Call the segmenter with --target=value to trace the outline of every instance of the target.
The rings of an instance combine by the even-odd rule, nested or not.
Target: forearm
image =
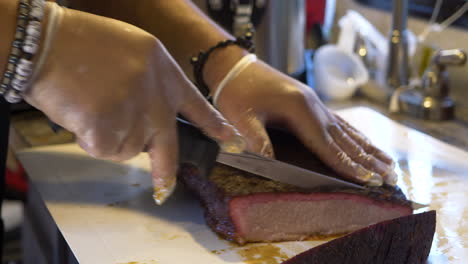
[[[155,0],[141,0],[137,1],[129,0],[109,0],[105,1],[85,0],[72,0],[74,7],[82,10],[122,20],[135,25],[151,33],[161,40],[188,76],[192,77],[192,68],[190,64],[190,57],[197,54],[201,50],[205,50],[217,44],[218,42],[232,37],[208,18],[189,0],[173,0],[169,1]],[[214,87],[245,52],[241,48],[234,46],[233,46],[214,52],[208,61],[204,71],[205,80],[210,88]]]
[[[0,0],[0,74],[4,72],[6,67],[11,47],[14,37],[16,26],[16,19],[18,8],[18,0]]]

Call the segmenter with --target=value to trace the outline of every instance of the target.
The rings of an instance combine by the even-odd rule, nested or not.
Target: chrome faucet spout
[[[397,89],[400,86],[408,84],[409,74],[408,51],[407,26],[408,14],[408,0],[393,0],[392,28],[389,37],[389,48],[387,62],[387,86]]]

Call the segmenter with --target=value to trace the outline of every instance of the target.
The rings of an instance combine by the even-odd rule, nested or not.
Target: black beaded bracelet
[[[220,48],[224,48],[231,45],[236,45],[247,50],[248,51],[253,53],[255,49],[254,45],[252,41],[253,35],[253,31],[248,31],[243,37],[239,37],[234,40],[225,40],[220,42],[206,51],[200,51],[198,55],[192,57],[190,62],[193,66],[193,70],[195,81],[195,83],[200,91],[205,97],[210,98],[209,93],[210,95],[209,89],[203,78],[203,70],[206,63],[209,57],[213,51]]]

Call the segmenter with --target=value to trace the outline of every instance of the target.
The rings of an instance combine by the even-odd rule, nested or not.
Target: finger
[[[382,176],[384,180],[390,184],[394,185],[395,183],[396,175],[392,168],[386,164],[379,160],[373,156],[366,153],[364,149],[358,144],[343,130],[339,124],[334,124],[328,127],[328,131],[332,137],[335,143],[354,161],[360,164],[365,168]]]
[[[382,177],[380,175],[365,168],[360,164],[354,161],[335,143],[333,139],[323,127],[317,121],[315,115],[309,112],[301,111],[293,115],[288,115],[288,124],[290,128],[302,142],[326,164],[341,176],[356,182],[369,185],[378,186],[382,185],[383,181]]]
[[[203,98],[199,92],[190,88],[179,110],[182,115],[187,118],[212,138],[222,142],[221,146],[224,151],[233,152],[242,152],[245,148],[246,143],[245,142],[237,130],[231,125],[227,121],[218,111]]]
[[[265,156],[265,157],[274,158],[274,152],[272,144],[267,132],[265,128],[264,121],[261,120],[250,111],[248,111],[244,114],[242,114],[236,120],[232,120],[228,119],[239,131],[245,140],[247,144],[247,149],[252,152]]]
[[[153,135],[148,144],[147,149],[150,159],[152,170],[152,176],[154,189],[154,193],[153,197],[156,203],[159,205],[163,204],[172,193],[174,191],[176,183],[176,176],[178,164],[178,152],[177,131],[175,121],[159,130],[159,132]]]
[[[111,160],[116,161],[122,161],[127,160],[139,154],[143,149],[145,142],[143,123],[138,121],[133,125],[131,130],[127,136],[120,145],[116,153],[110,157]]]
[[[382,177],[378,174],[365,168],[361,164],[354,162],[331,138],[327,140],[328,144],[328,151],[322,151],[319,156],[324,162],[337,172],[344,177],[354,181],[372,186],[380,186],[384,183]]]
[[[335,115],[339,121],[340,125],[346,132],[357,144],[361,145],[364,150],[369,154],[374,156],[383,162],[392,167],[394,167],[394,162],[392,158],[387,154],[372,144],[368,138],[342,118],[337,115]]]

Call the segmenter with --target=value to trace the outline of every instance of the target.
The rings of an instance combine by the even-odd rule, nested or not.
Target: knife
[[[306,189],[312,189],[318,187],[328,186],[333,187],[343,187],[359,189],[365,189],[365,187],[360,185],[308,170],[283,162],[247,152],[243,153],[232,153],[220,152],[220,147],[216,142],[205,135],[197,128],[190,123],[181,118],[178,118],[179,148],[179,163],[190,163],[196,166],[203,175],[209,175],[214,166],[217,162],[266,178],[276,181],[300,187]],[[411,201],[412,207],[415,210],[429,206]]]
[[[323,186],[344,187],[362,189],[366,187],[308,170],[276,160],[268,158],[248,152],[244,153],[231,153],[221,152],[217,143],[205,135],[197,128],[185,120],[178,118],[179,146],[179,163],[187,162],[197,166],[203,175],[208,175],[211,171],[215,164],[217,162],[251,173],[276,181],[300,187],[306,189],[310,189]]]

